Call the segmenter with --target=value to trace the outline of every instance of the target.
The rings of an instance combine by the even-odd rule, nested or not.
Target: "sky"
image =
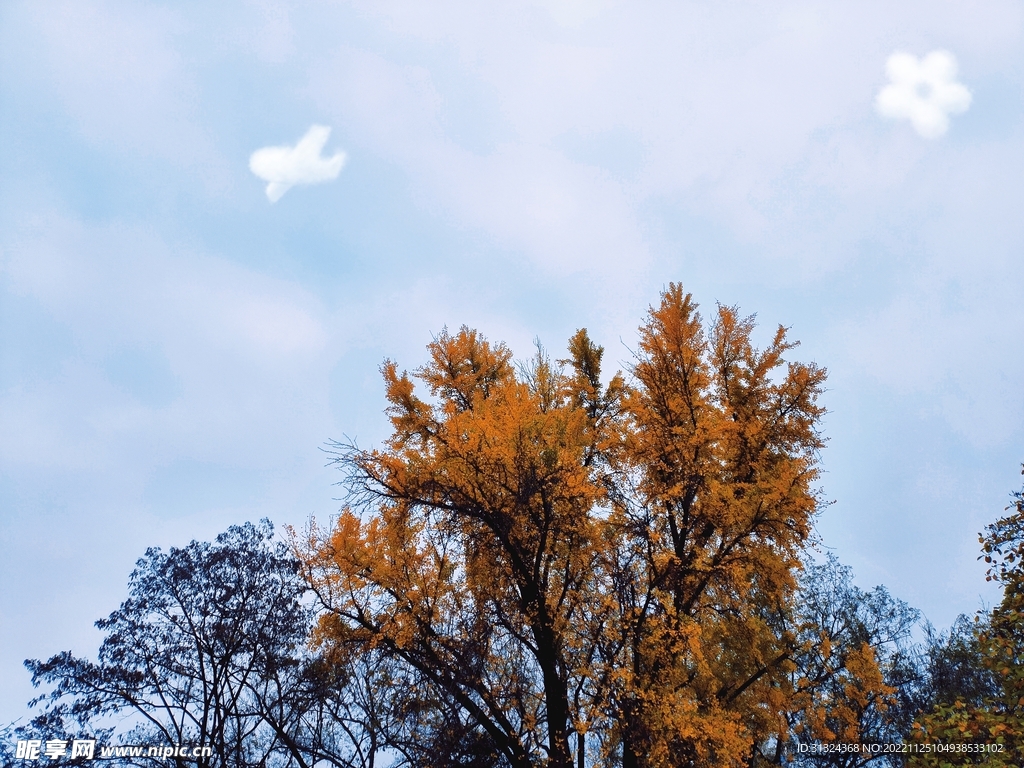
[[[977,533],[1003,513],[1024,462],[1024,10],[1021,0],[960,2],[631,2],[560,0],[509,2],[126,2],[5,0],[0,11],[0,724],[21,716],[33,691],[21,662],[66,650],[93,655],[101,637],[92,624],[125,599],[128,573],[146,548],[211,538],[231,524],[268,517],[280,526],[334,515],[341,491],[320,447],[333,438],[378,445],[388,432],[379,366],[386,357],[411,370],[423,363],[433,333],[468,325],[528,357],[537,338],[557,357],[580,326],[605,347],[608,370],[628,366],[643,316],[668,282],[681,282],[709,315],[718,302],[757,316],[762,343],[782,323],[802,345],[791,355],[829,369],[822,467],[821,547],[852,567],[862,588],[883,584],[940,627],[997,599],[978,560]]]

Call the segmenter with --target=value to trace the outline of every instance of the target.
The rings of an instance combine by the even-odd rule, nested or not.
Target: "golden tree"
[[[541,754],[551,766],[570,766],[570,731],[584,703],[589,659],[598,629],[590,626],[590,607],[599,598],[593,578],[601,540],[599,507],[605,502],[599,447],[608,404],[617,398],[618,380],[603,394],[599,378],[600,352],[582,332],[575,337],[571,376],[556,370],[540,350],[533,363],[517,372],[504,345],[492,346],[476,332],[463,328],[457,335],[441,334],[430,346],[431,361],[416,374],[428,387],[434,402],[420,400],[409,377],[389,362],[383,368],[394,433],[383,450],[342,450],[339,457],[357,497],[370,506],[367,520],[345,510],[330,534],[313,529],[305,551],[310,577],[329,611],[318,633],[323,642],[397,658],[415,673],[405,678],[411,703],[441,696],[465,712],[489,748],[515,766],[534,765]]]
[[[753,321],[724,306],[706,329],[690,296],[672,284],[644,323],[629,385],[619,374],[602,384],[602,350],[581,330],[570,340],[568,359],[554,364],[540,349],[531,362],[516,367],[509,350],[464,327],[455,335],[444,332],[429,345],[430,360],[411,377],[389,361],[383,367],[393,433],[380,450],[337,445],[337,461],[346,470],[350,504],[330,530],[313,527],[299,546],[308,577],[326,609],[315,639],[332,654],[376,658],[389,683],[383,697],[390,721],[403,724],[383,737],[409,765],[543,765],[724,766],[754,763],[760,744],[785,740],[797,638],[791,620],[792,594],[818,503],[815,490],[824,369],[784,360],[793,345],[780,327],[764,351],[752,344]],[[869,688],[877,674],[866,651],[860,676]],[[417,394],[414,378],[427,387],[428,396]]]
[[[784,356],[793,346],[780,326],[765,350],[752,346],[753,318],[740,318],[734,308],[722,307],[707,331],[690,296],[672,284],[643,327],[633,374],[637,382],[624,397],[625,422],[613,460],[625,485],[611,522],[618,530],[619,566],[616,570],[618,605],[615,710],[626,765],[738,765],[747,761],[755,742],[786,733],[780,714],[788,707],[785,673],[789,671],[794,638],[785,625],[801,551],[810,538],[817,501],[814,491],[817,452],[823,445],[816,426],[824,410],[817,403],[826,373],[812,364],[785,363]]]

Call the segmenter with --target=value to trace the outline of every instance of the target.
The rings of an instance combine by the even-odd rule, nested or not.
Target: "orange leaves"
[[[786,364],[783,356],[794,347],[780,327],[768,348],[759,352],[752,343],[753,318],[741,318],[733,307],[719,307],[715,321],[706,329],[691,297],[672,284],[640,330],[640,345],[632,371],[637,384],[624,392],[620,447],[609,458],[626,482],[615,496],[623,501],[612,521],[627,533],[618,539],[619,562],[629,562],[628,576],[619,577],[619,631],[624,642],[620,662],[633,668],[629,683],[613,691],[627,753],[625,765],[654,765],[660,749],[676,764],[728,764],[708,746],[720,734],[731,734],[733,759],[743,761],[754,743],[785,732],[784,713],[791,704],[780,692],[788,682],[792,641],[779,618],[788,615],[800,554],[811,533],[817,500],[813,490],[817,453],[823,444],[816,427],[824,411],[817,403],[826,373],[812,365]],[[692,705],[696,710],[680,716],[688,725],[664,725]]]
[[[428,346],[432,361],[416,373],[429,387],[432,395],[441,399],[447,409],[467,410],[490,395],[492,387],[509,381],[513,373],[510,363],[513,354],[502,344],[493,347],[477,332],[464,326],[454,338],[445,330]]]
[[[716,766],[735,768],[746,765],[752,744],[752,739],[737,713],[726,710],[714,703],[709,706],[692,698],[681,696],[665,699],[661,692],[648,689],[638,693],[634,719],[645,724],[644,734],[633,736],[633,749],[640,754],[643,765],[648,768],[670,768],[681,765]]]
[[[846,667],[851,676],[845,687],[846,696],[863,708],[876,699],[882,700],[881,709],[886,707],[885,700],[894,693],[894,689],[886,685],[876,660],[874,650],[869,644],[865,642],[851,652],[846,659]]]
[[[751,344],[753,321],[724,306],[706,329],[690,296],[672,284],[643,324],[631,384],[619,374],[602,383],[602,351],[581,329],[568,342],[568,358],[553,364],[541,350],[527,363],[514,365],[508,349],[469,329],[439,334],[429,346],[430,360],[410,377],[390,361],[382,367],[393,434],[380,451],[336,446],[353,502],[329,535],[315,531],[301,550],[309,578],[329,611],[317,635],[324,644],[351,645],[401,669],[408,686],[388,692],[399,711],[417,712],[417,722],[451,722],[442,708],[452,706],[474,735],[466,743],[483,744],[512,764],[569,768],[573,745],[595,737],[607,756],[618,751],[625,766],[741,765],[756,742],[783,730],[792,639],[785,625],[800,553],[809,537],[817,502],[814,492],[824,370],[783,360],[792,347],[781,327],[765,351]]]
[[[795,345],[788,342],[781,327],[767,351],[759,352],[751,345],[752,318],[739,319],[734,308],[719,307],[717,319],[706,336],[694,303],[677,285],[671,285],[641,331],[640,352],[633,371],[640,385],[628,393],[624,407],[631,423],[625,437],[624,463],[640,469],[640,494],[667,530],[679,566],[701,575],[689,585],[676,581],[678,597],[694,609],[713,584],[721,585],[729,595],[742,596],[752,584],[781,596],[792,587],[791,574],[797,553],[808,537],[817,503],[811,486],[817,475],[815,459],[822,442],[815,428],[823,410],[816,402],[826,375],[814,366],[792,364],[780,382],[772,381],[773,372],[784,364],[782,355]]]
[[[632,422],[625,438],[627,462],[642,468],[641,493],[665,515],[678,559],[697,569],[715,570],[717,579],[735,568],[729,589],[742,591],[752,568],[766,577],[761,585],[782,592],[792,587],[789,573],[795,565],[794,557],[809,535],[817,502],[811,486],[817,476],[816,453],[823,445],[816,426],[824,410],[816,403],[826,373],[812,365],[791,364],[780,382],[771,378],[783,362],[783,354],[794,347],[780,327],[770,347],[761,353],[751,346],[752,318],[739,319],[734,308],[720,307],[710,334],[704,332],[694,302],[673,284],[641,330],[640,352],[633,371],[640,385],[629,393],[624,406]]]
[[[464,328],[453,336],[444,331],[429,347],[431,360],[414,375],[428,386],[430,402],[417,398],[413,380],[389,362],[383,368],[394,434],[383,451],[340,450],[339,461],[363,506],[364,521],[345,511],[328,541],[311,539],[303,556],[334,618],[320,627],[325,641],[364,637],[364,651],[389,654],[409,665],[431,697],[452,698],[513,764],[543,743],[554,764],[569,761],[569,720],[589,721],[586,674],[598,632],[590,622],[592,607],[600,603],[594,581],[600,530],[596,512],[607,493],[592,459],[604,431],[599,424],[606,401],[599,378],[600,352],[581,331],[574,339],[572,375],[553,366],[541,353],[517,374],[504,345],[492,346],[476,332]],[[577,680],[576,711],[570,714],[570,689]],[[338,624],[361,628],[371,636],[354,634]]]
[[[429,437],[429,418],[430,412],[429,407],[414,395],[414,385],[405,372],[399,377],[394,361],[386,361],[381,369],[386,385],[386,395],[390,405],[387,410],[391,420],[394,431],[391,441],[395,448],[399,449],[405,442],[417,436],[424,440]]]

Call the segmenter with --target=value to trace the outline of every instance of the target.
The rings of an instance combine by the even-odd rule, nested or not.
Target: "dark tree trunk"
[[[623,747],[622,768],[638,768],[638,761],[636,755],[628,743],[624,743]]]

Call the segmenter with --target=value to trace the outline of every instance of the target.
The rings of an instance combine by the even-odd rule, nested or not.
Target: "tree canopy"
[[[818,467],[823,368],[787,359],[795,345],[780,326],[763,350],[753,344],[754,321],[723,305],[706,324],[689,294],[673,283],[648,314],[628,376],[602,377],[603,352],[582,329],[569,341],[567,358],[553,362],[541,348],[531,361],[516,365],[509,350],[470,329],[440,334],[429,346],[430,360],[411,376],[389,360],[383,367],[393,434],[380,449],[333,446],[349,492],[347,507],[329,530],[313,526],[299,546],[307,577],[327,610],[313,635],[322,648],[342,657],[371,655],[394,671],[391,705],[416,713],[414,734],[395,734],[410,764],[460,764],[485,753],[509,766],[613,764],[628,766],[747,765],[765,743],[787,738],[799,634],[790,621],[802,554],[812,537]],[[858,672],[870,681],[878,674],[874,657],[866,651]],[[448,737],[454,717],[460,734],[456,744]]]

